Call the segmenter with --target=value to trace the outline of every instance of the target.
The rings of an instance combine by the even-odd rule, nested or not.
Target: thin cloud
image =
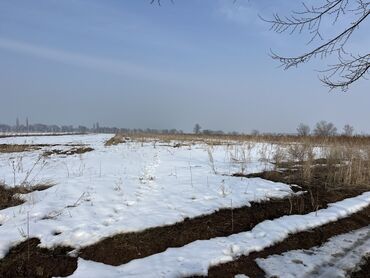
[[[63,64],[75,66],[92,70],[105,72],[118,75],[122,75],[130,77],[160,81],[164,81],[168,79],[171,74],[160,71],[160,70],[138,65],[123,61],[119,61],[103,58],[90,56],[79,53],[71,52],[59,49],[45,47],[11,39],[0,37],[0,48],[6,50],[29,55],[49,60]],[[172,75],[172,81],[174,78]]]
[[[241,3],[234,3],[231,1],[233,3],[226,3],[222,0],[219,5],[218,12],[219,15],[223,17],[229,21],[237,23],[243,25],[248,25],[246,26],[254,25],[258,24],[257,19],[258,21],[258,10],[251,6],[251,4],[246,5]]]

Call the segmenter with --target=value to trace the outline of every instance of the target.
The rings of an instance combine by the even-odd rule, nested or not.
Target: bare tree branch
[[[290,34],[307,32],[310,36],[308,43],[309,45],[317,40],[321,41],[318,46],[300,55],[291,57],[278,55],[271,50],[271,57],[280,62],[282,67],[286,70],[290,68],[310,61],[315,58],[323,59],[333,55],[337,57],[338,62],[324,70],[319,71],[324,74],[320,80],[331,89],[340,88],[343,92],[347,90],[349,86],[361,79],[365,79],[370,72],[370,53],[364,55],[354,54],[345,50],[345,46],[352,36],[355,31],[369,18],[370,12],[370,0],[318,0],[313,2],[316,4],[308,5],[308,0],[302,3],[303,7],[301,11],[293,11],[290,16],[281,16],[278,14],[274,14],[272,19],[260,18],[271,25],[271,30],[280,33],[289,32]],[[342,31],[325,41],[321,26],[329,22],[333,25],[337,24],[340,18],[345,15],[352,18],[352,22],[347,25]],[[151,4],[156,3],[161,6],[161,0],[151,0]],[[237,1],[233,0],[234,4]]]
[[[271,29],[278,33],[282,33],[288,31],[292,34],[296,32],[302,33],[307,30],[311,36],[309,44],[317,38],[324,40],[320,30],[323,20],[328,20],[332,16],[332,25],[336,24],[341,15],[345,14],[355,19],[343,31],[311,50],[301,55],[293,57],[285,57],[272,52],[271,53],[272,58],[279,61],[284,68],[287,69],[309,61],[314,58],[325,58],[331,55],[337,55],[338,63],[321,72],[327,73],[319,79],[331,89],[339,88],[345,92],[350,85],[369,74],[369,54],[355,56],[351,53],[347,53],[344,48],[355,31],[363,24],[370,14],[370,3],[363,0],[325,0],[323,5],[310,7],[303,3],[303,11],[295,11],[291,17],[282,17],[277,14],[274,15],[272,20],[261,19],[271,24]],[[351,7],[355,3],[354,8]]]

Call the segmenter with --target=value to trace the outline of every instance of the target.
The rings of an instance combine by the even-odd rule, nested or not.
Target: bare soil
[[[367,190],[367,188],[351,187],[342,188],[339,190],[329,190],[317,184],[311,184],[308,186],[302,185],[303,190],[309,191],[308,193],[284,199],[274,199],[260,203],[252,203],[251,207],[247,206],[231,209],[222,209],[214,213],[197,217],[180,222],[173,225],[151,228],[141,232],[120,234],[105,239],[93,245],[87,247],[80,250],[80,256],[86,259],[101,262],[112,265],[118,265],[126,263],[132,260],[148,256],[157,253],[165,251],[168,247],[180,247],[196,240],[205,240],[215,237],[228,236],[232,234],[250,230],[259,223],[265,220],[271,220],[285,215],[294,214],[305,214],[319,209],[326,208],[328,203],[333,203],[348,198],[356,196]],[[295,171],[291,172],[265,172],[248,176],[260,177],[275,181],[286,182],[299,181],[299,174]],[[316,179],[320,181],[320,175]]]
[[[294,183],[302,186],[308,193],[284,199],[275,199],[261,203],[252,203],[252,207],[245,207],[230,209],[223,209],[209,215],[205,215],[183,221],[172,225],[148,229],[140,232],[120,234],[104,239],[97,243],[80,250],[79,256],[86,259],[101,262],[112,265],[119,265],[140,258],[164,251],[170,247],[180,247],[196,240],[203,240],[249,230],[262,221],[279,217],[289,214],[305,214],[325,207],[329,204],[347,198],[356,196],[369,189],[357,187],[344,187],[337,190],[330,189],[320,185],[325,177],[325,173],[317,171],[310,184],[300,183],[301,179],[298,171],[287,171],[285,172],[266,172],[247,176],[261,177],[275,181]],[[309,231],[293,235],[283,242],[257,253],[258,257],[265,255],[277,253],[300,248],[308,248],[319,245],[333,235],[349,231],[369,224],[370,207],[361,212],[340,221]],[[0,278],[2,273],[9,275],[3,277],[23,277],[18,273],[26,273],[32,277],[50,277],[47,270],[54,265],[57,269],[59,263],[61,266],[64,262],[52,261],[57,257],[53,250],[48,250],[41,254],[47,258],[35,262],[35,265],[44,269],[41,276],[36,267],[24,263],[24,250],[17,245],[0,263]],[[219,266],[210,270],[210,276],[221,277],[226,277],[246,271],[252,277],[260,277],[261,271],[255,263],[251,253],[243,262],[243,257],[232,263]],[[70,258],[72,263],[65,267],[69,271],[75,263],[76,258]],[[32,252],[40,252],[36,244],[31,246]],[[53,274],[55,276],[63,276],[62,269],[58,269],[61,273]],[[245,261],[248,267],[247,271],[243,268]],[[13,264],[3,263],[10,260]],[[66,253],[62,253],[63,260]],[[217,276],[220,272],[223,275]]]
[[[3,209],[10,207],[19,205],[25,202],[21,199],[16,196],[16,194],[26,194],[35,191],[41,191],[49,188],[53,185],[51,184],[40,184],[33,186],[27,186],[8,187],[0,182],[0,210]]]
[[[15,153],[29,151],[38,150],[45,145],[37,145],[19,144],[0,144],[0,153]]]
[[[352,278],[365,278],[369,277],[370,271],[370,254],[369,256],[365,258],[358,270],[354,271],[350,276]]]
[[[57,155],[68,155],[81,154],[93,151],[94,149],[90,147],[74,147],[70,149],[63,151],[64,150],[54,149],[49,151],[45,151],[43,154],[44,156]]]
[[[79,152],[83,151],[86,152],[86,150],[84,149],[90,149],[92,148],[84,148],[83,145],[69,144],[64,145],[60,144],[0,144],[0,153],[16,153],[32,151],[39,150],[42,148],[47,147],[66,146],[69,146],[74,147],[69,151]]]
[[[370,205],[367,208],[353,215],[335,222],[324,225],[314,229],[290,235],[288,238],[281,242],[259,252],[254,252],[246,256],[242,256],[237,260],[227,263],[215,266],[209,269],[208,277],[220,277],[224,278],[233,277],[238,274],[244,274],[252,278],[263,277],[265,276],[264,270],[260,269],[255,261],[258,258],[265,258],[271,255],[284,253],[291,250],[302,249],[309,249],[315,246],[320,246],[330,238],[334,236],[367,226],[370,222]],[[355,277],[368,277],[368,272],[358,271]],[[361,268],[363,269],[368,268],[368,262]]]
[[[65,277],[70,275],[77,269],[77,259],[67,255],[67,253],[72,249],[65,247],[59,247],[52,250],[38,247],[39,239],[35,238],[31,238],[12,248],[6,257],[0,261],[0,277],[4,278],[43,277]]]

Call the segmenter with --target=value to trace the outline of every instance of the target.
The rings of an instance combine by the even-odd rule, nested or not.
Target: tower
[[[20,126],[19,122],[19,118],[17,116],[16,121],[16,131],[19,131],[19,124]]]

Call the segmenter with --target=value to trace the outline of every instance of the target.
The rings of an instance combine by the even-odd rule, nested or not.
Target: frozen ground
[[[319,247],[317,247],[307,250],[295,250],[279,255],[271,256],[265,259],[257,259],[257,263],[266,273],[270,277],[298,278],[311,277],[334,278],[346,277],[349,271],[353,270],[360,264],[363,257],[370,254],[370,226],[364,228],[331,238],[328,242]]]
[[[41,150],[19,153],[0,153],[0,179],[10,186],[19,185],[23,180],[35,184],[45,181],[53,181],[56,185],[44,191],[36,192],[20,196],[27,201],[22,205],[0,210],[0,258],[4,256],[10,248],[26,238],[29,223],[29,236],[40,238],[42,246],[68,245],[77,248],[94,243],[105,237],[124,232],[135,231],[182,221],[186,217],[192,217],[211,213],[221,208],[237,207],[274,198],[283,198],[293,193],[289,186],[260,179],[243,179],[227,175],[242,171],[246,173],[257,172],[272,167],[263,158],[272,153],[268,144],[248,144],[243,147],[243,152],[239,146],[218,146],[210,147],[204,144],[174,148],[169,144],[129,142],[115,146],[105,147],[104,142],[113,135],[73,135],[61,136],[1,138],[0,144],[60,144],[64,146],[45,147]],[[79,155],[53,155],[49,157],[38,159],[45,150],[71,148],[65,144],[86,144],[95,150]]]
[[[227,237],[221,237],[208,240],[199,240],[179,248],[170,248],[163,252],[142,259],[138,259],[117,267],[109,266],[103,264],[85,260],[80,258],[78,261],[78,268],[71,277],[76,278],[88,277],[92,278],[105,277],[135,277],[139,278],[164,277],[168,278],[173,277],[186,277],[194,275],[206,275],[209,267],[226,262],[231,261],[241,255],[246,255],[254,251],[259,251],[274,244],[275,243],[281,241],[291,233],[295,233],[320,226],[337,220],[356,212],[370,204],[370,191],[357,197],[351,198],[332,204],[326,209],[324,209],[304,215],[294,215],[286,216],[273,220],[263,221],[250,231],[232,235]],[[368,232],[365,230],[358,236],[365,237]],[[287,271],[289,272],[290,263],[285,266]],[[278,261],[274,266],[281,266]],[[280,273],[284,273],[284,268]]]

